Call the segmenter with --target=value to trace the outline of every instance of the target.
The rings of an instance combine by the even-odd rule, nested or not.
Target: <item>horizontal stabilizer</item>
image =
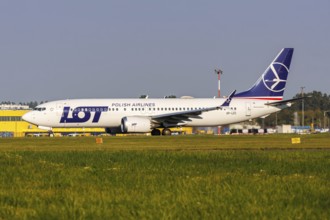
[[[304,96],[306,97],[301,97],[285,100],[275,102],[267,103],[264,105],[275,106],[279,106],[292,103],[306,98],[310,98],[312,96]]]

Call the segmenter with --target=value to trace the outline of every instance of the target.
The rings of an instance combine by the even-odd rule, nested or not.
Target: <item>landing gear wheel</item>
[[[54,137],[55,136],[53,131],[51,130],[48,131],[49,137]]]
[[[151,135],[154,136],[160,136],[161,134],[160,130],[156,129],[154,129],[151,131]]]
[[[162,132],[162,135],[166,136],[170,136],[171,134],[171,130],[167,128],[164,128]]]

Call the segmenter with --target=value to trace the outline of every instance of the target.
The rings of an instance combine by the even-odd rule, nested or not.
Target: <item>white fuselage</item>
[[[222,98],[206,99],[197,99],[193,98],[191,99],[87,99],[65,100],[55,101],[39,105],[35,110],[30,112],[23,116],[23,119],[29,122],[40,126],[53,128],[62,127],[117,127],[121,125],[121,121],[123,117],[134,116],[149,118],[153,116],[160,116],[178,112],[185,112],[194,110],[219,106],[226,100]],[[281,107],[275,107],[268,105],[264,105],[270,101],[251,99],[233,98],[229,107],[221,107],[215,110],[203,112],[197,117],[193,117],[188,120],[169,127],[182,126],[216,126],[230,124],[244,121],[255,118],[261,117],[281,110]]]

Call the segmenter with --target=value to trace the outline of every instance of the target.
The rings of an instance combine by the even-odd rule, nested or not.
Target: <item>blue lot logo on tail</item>
[[[284,90],[289,70],[288,70],[286,66],[281,63],[272,63],[269,67],[265,74],[263,76],[263,82],[267,89],[273,92],[280,92]]]

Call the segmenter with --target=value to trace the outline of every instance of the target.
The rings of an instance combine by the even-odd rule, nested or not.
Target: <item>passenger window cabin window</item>
[[[41,108],[37,107],[33,109],[36,111],[45,111],[46,109],[44,106],[43,108],[39,107]]]

